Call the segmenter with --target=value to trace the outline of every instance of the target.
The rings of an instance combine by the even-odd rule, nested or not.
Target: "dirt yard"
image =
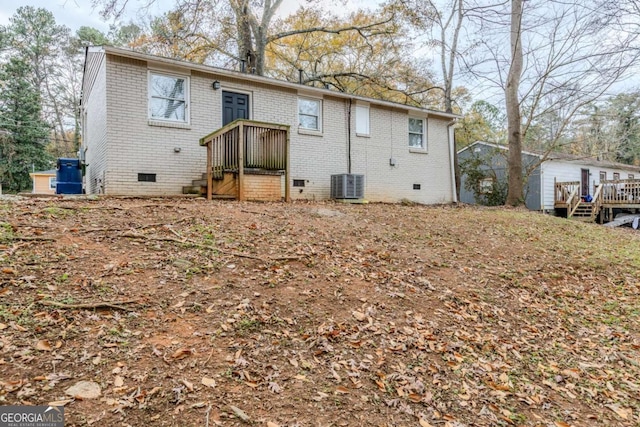
[[[0,404],[65,405],[66,426],[411,426],[423,427],[500,426],[640,426],[640,234],[631,230],[612,230],[518,210],[388,205],[348,205],[328,203],[258,204],[190,199],[30,199],[0,200]]]

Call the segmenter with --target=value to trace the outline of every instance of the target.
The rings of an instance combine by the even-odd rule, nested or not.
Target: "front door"
[[[583,196],[587,196],[585,195],[590,194],[589,189],[589,170],[587,169],[581,169],[581,195]]]
[[[222,91],[223,105],[223,126],[237,119],[249,119],[249,97],[247,94],[235,93],[236,92]]]

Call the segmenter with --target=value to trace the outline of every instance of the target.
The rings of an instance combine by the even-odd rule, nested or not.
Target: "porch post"
[[[207,144],[207,198],[208,202],[212,200],[212,185],[213,181],[212,170],[212,147],[213,141],[209,141]]]
[[[286,129],[285,156],[286,156],[285,167],[285,202],[291,202],[290,187],[291,183],[290,182],[290,129],[288,126]]]
[[[244,181],[244,122],[240,121],[239,125],[238,156],[238,200],[243,201],[245,200],[244,195],[244,187],[243,189]]]

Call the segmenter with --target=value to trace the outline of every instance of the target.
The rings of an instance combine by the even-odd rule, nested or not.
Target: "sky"
[[[9,23],[9,19],[19,7],[25,6],[42,7],[53,13],[57,23],[65,25],[73,30],[77,30],[80,26],[88,26],[96,28],[106,33],[109,29],[110,22],[103,21],[99,14],[99,8],[93,8],[90,0],[16,0],[12,1],[2,0],[0,4],[0,25],[5,25]],[[366,7],[373,8],[381,1],[377,0],[349,0],[346,7],[337,7],[335,2],[322,2],[334,12],[341,10],[352,10],[358,7]],[[145,15],[157,15],[170,9],[176,1],[170,0],[156,0]],[[301,5],[308,4],[307,0],[284,0],[279,12],[285,16],[294,11]],[[147,2],[138,0],[129,0],[130,4],[125,22],[136,18],[136,12],[140,5]]]

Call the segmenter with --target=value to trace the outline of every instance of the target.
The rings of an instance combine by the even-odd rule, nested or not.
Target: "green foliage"
[[[74,45],[80,48],[84,46],[95,46],[106,45],[110,44],[110,40],[105,34],[98,30],[92,27],[82,26],[76,32],[75,36],[73,40]]]
[[[615,135],[620,141],[616,151],[616,160],[628,164],[640,164],[640,92],[626,94],[626,93],[617,95],[609,100],[610,110],[610,114],[614,117],[615,123]]]
[[[491,168],[490,159],[473,154],[471,157],[465,159],[460,162],[460,166],[461,174],[466,176],[464,186],[467,191],[473,192],[475,198],[478,204],[489,206],[494,206],[505,205],[508,187],[508,180],[506,176],[502,177],[498,176],[495,170]],[[482,185],[485,180],[490,183],[490,188]]]
[[[456,130],[456,142],[458,150],[478,141],[497,143],[505,141],[505,115],[499,108],[485,101],[480,100],[473,103],[470,109],[464,116]]]
[[[3,190],[10,193],[24,191],[31,187],[31,181],[29,173],[34,170],[42,170],[51,167],[51,160],[45,151],[45,147],[49,130],[47,124],[41,119],[41,101],[40,94],[30,78],[32,71],[26,62],[17,58],[12,58],[6,63],[0,67],[0,81],[5,82],[0,88],[0,127],[5,132],[0,137],[0,174],[2,178]]]

